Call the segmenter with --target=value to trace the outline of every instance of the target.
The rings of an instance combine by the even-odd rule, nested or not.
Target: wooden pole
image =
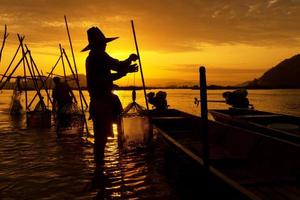
[[[50,72],[49,71],[47,78],[46,76],[45,82],[47,82],[47,81],[53,73],[53,72],[55,69],[61,58],[61,56],[60,56],[53,67],[52,68]],[[31,105],[34,101],[37,96],[37,92],[29,104],[29,108]],[[52,79],[51,82],[49,83],[52,83]],[[50,88],[52,88],[51,85]]]
[[[20,65],[24,58],[26,58],[26,56],[28,52],[25,52],[23,55],[23,56],[12,71],[7,77],[6,80],[2,83],[1,81],[0,85],[1,83],[0,90],[4,89],[3,88],[9,80],[18,67]]]
[[[21,46],[19,45],[12,59],[5,72],[4,73],[4,74],[0,81],[0,85],[2,82],[4,77],[5,77],[13,63],[19,51]],[[22,41],[24,38],[23,36]]]
[[[23,66],[24,76],[25,88],[24,86],[25,90],[25,112],[31,111],[30,110],[30,109],[28,105],[28,99],[27,84],[27,75],[25,62],[23,59]],[[21,38],[21,42],[22,42],[24,38],[25,37]],[[20,42],[20,46],[22,45]]]
[[[44,102],[43,99],[43,98],[40,92],[40,89],[38,85],[37,80],[35,75],[33,66],[32,65],[32,61],[30,65],[29,62],[27,58],[27,53],[30,54],[30,50],[26,49],[26,52],[25,50],[22,38],[18,33],[18,36],[20,43],[22,51],[23,57],[23,59],[25,59],[28,69],[34,84],[34,86],[40,100],[40,101]]]
[[[30,111],[28,104],[28,100],[27,85],[27,76],[26,78],[27,74],[26,69],[25,59],[23,59],[23,66],[25,82],[25,112]],[[18,37],[20,41],[19,48],[24,44],[21,43],[23,43],[25,36],[19,36],[18,34]],[[18,50],[17,51],[18,53]]]
[[[26,56],[24,58],[26,62],[28,69],[28,70],[33,81],[34,86],[40,100],[41,101],[43,101],[43,98],[40,92],[40,89],[38,85],[36,76],[31,62],[30,64]],[[24,49],[22,45],[22,51],[24,54],[25,50]],[[28,52],[29,55],[30,51],[28,50],[25,52]]]
[[[53,76],[53,72],[57,66],[59,62],[62,58],[62,56],[59,56],[59,57],[55,64],[52,68],[50,72],[49,71],[48,75],[45,80],[46,82],[51,76],[52,74]]]
[[[5,44],[7,38],[9,34],[7,32],[7,25],[5,24],[4,34],[1,48],[0,49],[0,64],[1,62],[2,54]]]
[[[84,96],[80,87],[78,74],[77,67],[76,63],[73,49],[72,42],[69,30],[66,16],[64,16],[65,23],[67,31],[69,42],[73,59],[74,66],[75,70],[77,83],[79,92],[80,103],[81,105],[81,109],[83,113],[84,117],[84,123],[86,124],[87,138],[89,134],[89,131],[87,122],[85,114],[85,109],[83,107],[83,99],[87,109],[88,105],[87,102],[85,100]],[[65,55],[67,60],[70,67],[71,70],[72,68],[70,64],[67,56],[63,48],[63,51]]]
[[[80,96],[79,94],[81,106],[83,112],[84,112],[83,103],[82,101],[84,100],[84,102],[87,108],[88,106],[88,105],[84,98],[83,100],[83,95],[82,91],[80,87],[78,74],[77,67],[76,63],[73,49],[72,42],[69,30],[66,16],[64,16],[65,23],[67,31],[69,42],[70,46],[73,59],[73,61],[75,72],[76,77],[78,84],[79,90]],[[65,55],[66,57],[66,54]],[[70,66],[71,68],[71,65]]]
[[[30,111],[29,107],[28,106],[28,100],[27,85],[27,80],[25,79],[27,79],[26,75],[27,77],[26,68],[24,64],[23,68],[24,72],[24,80],[25,78],[24,83],[25,87],[24,85],[25,97],[25,112]]]
[[[40,73],[34,60],[33,59],[33,58],[30,51],[29,50],[26,44],[25,43],[26,50],[29,51],[29,56],[31,63],[31,64],[33,71],[34,72],[34,69],[37,73],[37,76],[35,74],[35,72],[34,74],[36,77],[38,76],[39,80],[40,80],[45,91],[49,101],[50,101],[50,102],[53,107],[53,102],[52,102],[50,94],[49,94],[47,85],[45,80],[43,80],[43,78]]]
[[[62,63],[64,74],[64,78],[65,82],[67,82],[67,78],[64,59],[63,49],[61,45],[62,44],[59,44],[62,61]],[[77,84],[76,80],[78,79],[75,77],[74,72],[72,69],[71,65],[69,65],[72,74],[75,82]],[[77,100],[73,94],[72,96],[76,104],[78,103]],[[82,97],[84,102],[87,108],[87,104],[85,99],[84,96]],[[78,82],[78,84],[78,89],[80,86]],[[81,92],[78,94],[82,95]],[[66,54],[65,56],[67,56]]]
[[[70,68],[71,71],[76,83],[77,83],[78,88],[79,92],[79,94],[81,102],[81,109],[84,116],[84,124],[86,125],[86,129],[87,133],[86,138],[87,139],[89,135],[89,130],[85,114],[83,107],[82,99],[83,98],[85,102],[86,102],[80,87],[78,78],[76,78],[73,70],[67,55],[66,54],[65,49],[62,49],[62,51]],[[82,97],[81,96],[82,94]]]
[[[66,53],[64,48],[62,48],[62,52],[65,57],[71,72],[73,77],[73,79],[75,82],[78,88],[79,92],[79,94],[81,98],[85,104],[86,108],[88,108],[88,105],[86,100],[82,92],[78,78],[77,78],[75,73],[72,67],[68,57]],[[81,101],[81,107],[83,112],[84,112],[83,105]],[[76,100],[75,100],[76,102],[78,101]]]
[[[73,62],[75,70],[77,77],[78,78],[77,66],[76,63],[73,49],[72,42],[69,30],[66,16],[64,16],[65,23],[68,36],[70,47],[73,59]]]
[[[207,95],[206,76],[205,67],[201,66],[199,69],[200,77],[200,87],[201,107],[201,122],[202,120],[201,130],[203,138],[203,155],[204,167],[208,172],[209,168],[209,153],[208,134],[208,116],[207,99]]]
[[[149,107],[148,102],[146,91],[145,83],[143,74],[142,65],[140,57],[138,45],[136,36],[134,24],[133,20],[131,20],[131,24],[134,38],[135,45],[138,58],[138,60],[140,68],[141,75],[143,87],[144,94],[145,100],[147,111],[149,111]]]
[[[66,78],[67,74],[66,76],[66,71],[63,57],[62,48],[61,44],[59,44],[61,59],[62,57],[62,63],[64,75],[65,83],[67,80],[67,76]]]

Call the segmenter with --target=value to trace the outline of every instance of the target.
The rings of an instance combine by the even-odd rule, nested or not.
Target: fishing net
[[[83,128],[84,126],[84,120],[85,116],[83,112],[81,110],[76,103],[71,103],[66,105],[59,110],[57,114],[57,124],[58,128],[70,128],[68,129],[75,128]]]
[[[21,102],[21,92],[17,91],[14,91],[11,101],[10,110],[10,114],[13,115],[18,115],[22,114],[23,108]]]
[[[28,127],[47,128],[51,127],[51,111],[48,109],[47,108],[44,102],[43,97],[39,96],[40,99],[36,105],[33,111],[29,111],[26,113],[27,125]]]
[[[82,112],[76,103],[69,103],[71,104],[66,104],[60,111],[61,113],[66,114],[81,114]]]
[[[30,127],[44,128],[48,128],[51,127],[51,111],[49,110],[45,110],[43,111],[30,111],[26,113],[27,121],[27,126]]]
[[[131,102],[125,109],[122,115],[122,125],[123,133],[122,142],[123,146],[128,148],[144,146],[150,143],[152,139],[152,127],[150,118],[148,115],[146,109],[141,106],[135,102]]]

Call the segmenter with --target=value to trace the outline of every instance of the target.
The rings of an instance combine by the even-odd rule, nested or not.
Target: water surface
[[[134,149],[125,152],[118,148],[116,137],[109,139],[105,154],[105,165],[103,173],[99,174],[94,172],[95,167],[92,146],[84,141],[86,137],[70,136],[57,138],[55,128],[45,129],[26,129],[25,118],[11,118],[8,113],[12,91],[2,91],[0,101],[0,199],[116,199],[179,199],[177,192],[169,185],[167,180],[160,172],[162,166],[159,165],[159,144],[154,143],[154,150],[146,150],[142,148]],[[300,116],[300,90],[249,90],[249,99],[256,109],[272,112]],[[199,90],[166,90],[170,108],[176,108],[199,116],[200,108],[194,104],[194,98],[199,96]],[[116,91],[125,107],[131,101],[131,91]],[[208,90],[208,100],[222,100],[222,94],[225,90]],[[228,108],[225,103],[208,103],[210,109]],[[141,91],[137,91],[137,102],[144,105],[144,98]],[[87,122],[91,133],[93,133],[91,120]],[[88,94],[84,92],[88,100]],[[31,91],[30,96],[34,95]]]

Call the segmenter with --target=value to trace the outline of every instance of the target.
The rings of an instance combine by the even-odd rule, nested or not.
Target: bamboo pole
[[[76,63],[74,54],[72,42],[70,34],[68,25],[66,16],[64,16],[65,23],[67,31],[69,42],[72,55],[73,58],[73,62],[77,78],[78,78],[77,66]]]
[[[69,42],[73,59],[74,66],[76,75],[76,81],[78,86],[80,102],[81,106],[81,109],[83,113],[84,117],[84,122],[86,126],[86,129],[87,133],[86,138],[87,138],[89,134],[89,130],[85,114],[85,110],[83,106],[83,100],[87,108],[88,106],[87,102],[86,102],[80,86],[79,82],[78,78],[79,80],[78,74],[77,67],[75,59],[75,57],[73,49],[72,42],[70,34],[68,25],[66,16],[64,16],[65,23],[67,31]],[[70,67],[71,70],[72,68],[64,50],[63,48],[63,51],[65,55],[67,60]]]
[[[54,66],[53,66],[51,70],[48,74],[48,75],[45,80],[47,81],[50,77],[52,74],[53,76],[53,72],[57,66],[59,62],[62,58],[62,56],[60,55]]]
[[[3,76],[0,81],[0,85],[2,82],[4,77],[5,77],[13,63],[19,51],[21,46],[19,45],[12,59],[5,72],[3,75]],[[24,38],[23,36],[22,41]]]
[[[76,77],[78,81],[78,88],[80,95],[79,94],[81,106],[83,113],[84,111],[83,104],[82,100],[83,102],[83,99],[86,106],[87,108],[88,106],[88,105],[84,98],[84,96],[80,87],[78,74],[77,67],[74,54],[72,42],[69,30],[66,16],[64,16],[65,23],[67,31],[69,42],[70,46],[73,59],[73,61]],[[71,68],[71,65],[70,66]]]
[[[24,79],[25,85],[24,89],[25,91],[25,109],[26,107],[25,112],[29,111],[31,110],[27,108],[29,108],[28,105],[28,100],[27,85],[27,76],[26,78],[27,74],[26,69],[25,62],[23,62],[23,70],[25,81]]]
[[[67,81],[66,72],[64,61],[63,57],[62,48],[61,44],[59,44],[61,59],[62,57],[62,64],[63,68],[64,76],[65,81]]]
[[[46,83],[43,79],[40,73],[34,60],[33,59],[33,58],[30,51],[29,50],[27,46],[28,45],[25,45],[26,49],[27,50],[29,51],[29,55],[31,62],[31,64],[34,72],[34,69],[37,73],[39,79],[42,83],[44,89],[48,98],[48,101],[49,99],[51,104],[53,107],[53,103],[51,99],[50,95],[48,91],[48,88]]]
[[[60,49],[61,56],[62,60],[62,64],[64,73],[64,77],[66,83],[67,82],[67,78],[64,59],[63,49],[61,45],[59,45]],[[71,72],[73,76],[73,79],[78,86],[79,89],[80,86],[78,82],[78,85],[76,81],[77,79],[74,75],[74,70],[73,72],[72,67],[73,66],[69,65]],[[78,103],[76,98],[73,94],[72,96],[76,104]],[[84,97],[84,96],[82,97],[87,108],[87,103]],[[82,95],[82,93],[79,93],[79,95]],[[68,56],[66,55],[65,55],[66,57]],[[67,57],[66,59],[68,59]]]
[[[134,38],[135,45],[138,58],[138,60],[140,68],[141,75],[143,87],[144,94],[145,100],[147,111],[149,111],[148,99],[147,98],[146,90],[144,78],[142,67],[142,65],[140,57],[138,45],[136,36],[134,24],[133,20],[131,20],[131,24]]]
[[[18,33],[18,37],[20,42],[23,55],[24,59],[25,59],[28,69],[33,81],[34,86],[40,100],[41,101],[43,102],[43,98],[40,92],[34,71],[34,69],[31,63],[31,65],[30,65],[26,55],[28,54],[26,53],[30,54],[30,50],[26,49],[26,52],[23,44],[23,40],[20,39],[22,38]]]
[[[25,83],[25,112],[30,111],[29,107],[28,106],[28,100],[27,85],[27,76],[26,78],[27,74],[26,69],[25,61],[23,58],[23,70],[25,81],[24,79]],[[19,47],[21,47],[24,40],[25,36],[20,36],[18,35],[19,40],[20,42]]]
[[[71,71],[76,83],[77,83],[78,88],[80,97],[81,99],[81,94],[82,96],[82,97],[84,100],[86,102],[84,97],[81,91],[80,85],[79,84],[79,80],[76,78],[70,62],[66,53],[64,49],[62,49],[64,55],[69,66]],[[79,100],[81,100],[81,109],[84,116],[84,124],[86,125],[86,129],[87,133],[86,138],[87,139],[90,133],[89,134],[89,130],[86,118],[85,113],[83,108],[82,99]]]
[[[62,50],[63,54],[65,57],[69,67],[73,76],[73,80],[75,80],[75,82],[78,88],[80,97],[81,97],[86,106],[87,109],[88,106],[87,102],[84,96],[80,87],[80,84],[78,78],[76,78],[76,75],[72,67],[69,59],[66,53],[64,47]],[[82,110],[84,113],[83,104],[82,106]]]
[[[222,100],[208,100],[205,102],[219,103],[226,103],[226,101]],[[202,102],[201,98],[200,100],[198,100],[196,101]]]
[[[5,44],[7,37],[8,39],[9,34],[7,32],[7,25],[5,24],[4,34],[1,48],[0,49],[0,64],[1,62],[2,54]]]
[[[53,67],[52,68],[50,72],[49,71],[47,78],[46,76],[45,82],[47,82],[47,81],[53,73],[53,72],[57,66],[57,65],[61,59],[61,56],[60,56]],[[31,105],[37,96],[37,92],[29,104],[30,107]],[[52,79],[51,82],[52,84]],[[51,86],[50,87],[51,89]]]
[[[13,74],[21,63],[26,56],[28,52],[25,52],[22,57],[16,65],[14,69],[12,71],[7,77],[7,78],[2,84],[1,82],[0,90],[4,89],[3,88],[10,79]]]

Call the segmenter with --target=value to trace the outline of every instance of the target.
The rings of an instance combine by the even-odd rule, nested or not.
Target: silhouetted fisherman
[[[58,113],[62,111],[63,108],[67,106],[72,104],[73,102],[74,95],[70,87],[67,83],[68,82],[62,82],[60,78],[59,77],[55,77],[54,76],[53,81],[55,84],[55,88],[54,86],[52,94],[53,102],[53,110],[58,112]]]
[[[111,38],[106,38],[99,28],[95,27],[91,27],[87,32],[89,44],[82,51],[91,50],[86,60],[86,68],[87,86],[91,101],[90,102],[90,116],[93,121],[94,129],[94,136],[95,140],[94,145],[94,153],[96,165],[97,167],[103,165],[104,151],[107,140],[107,137],[113,135],[112,125],[114,120],[122,111],[122,106],[118,96],[112,93],[113,85],[113,81],[125,76],[129,72],[137,72],[137,64],[130,65],[132,62],[137,60],[137,54],[131,54],[127,60],[120,61],[109,56],[105,51],[107,43],[118,38],[117,37]],[[111,69],[117,72],[118,73],[111,73]]]

